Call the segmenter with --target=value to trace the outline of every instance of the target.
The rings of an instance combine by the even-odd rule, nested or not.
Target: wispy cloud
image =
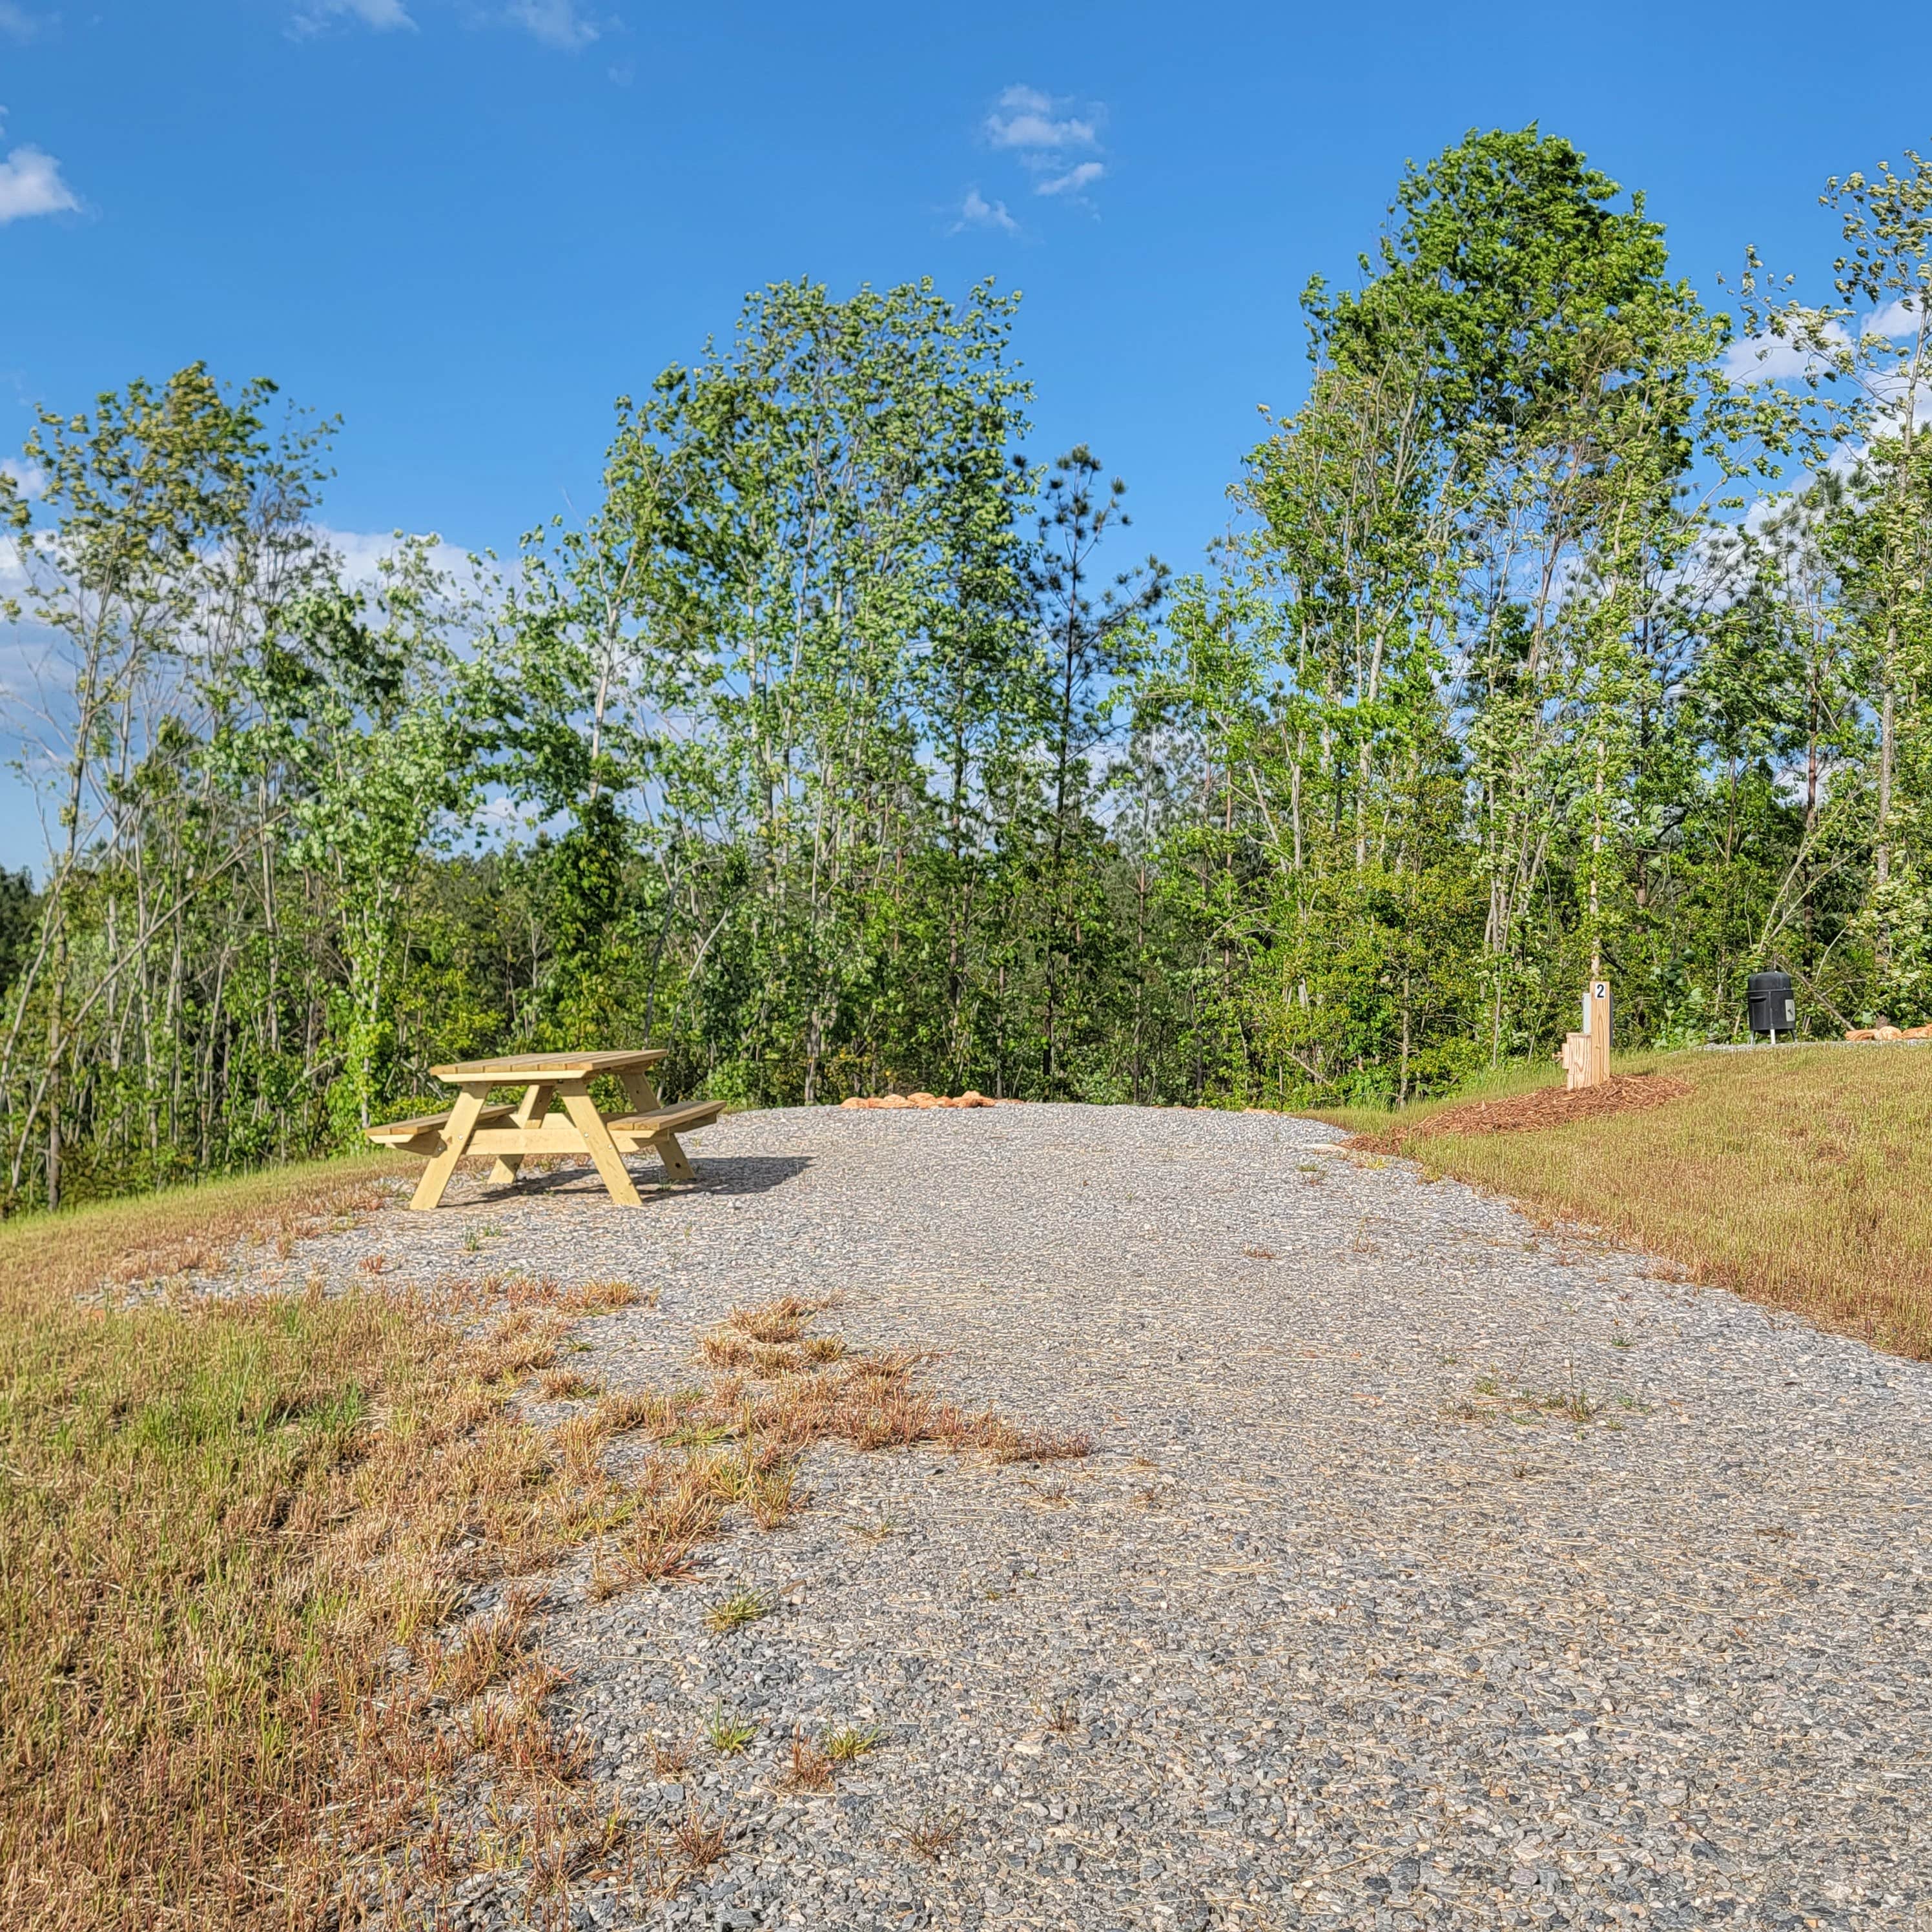
[[[968,190],[952,231],[956,233],[968,226],[994,226],[1009,232],[1018,232],[1018,224],[1010,213],[1004,200],[987,201],[976,186]]]
[[[1058,197],[1085,204],[1086,192],[1107,176],[1100,132],[1106,119],[1105,108],[1097,102],[1080,105],[1071,96],[1055,96],[1028,85],[1014,85],[1003,91],[981,122],[981,136],[990,148],[1015,158],[1034,179],[1033,192],[1038,196]]]
[[[1081,163],[1064,173],[1041,181],[1034,190],[1039,195],[1078,194],[1104,177],[1106,171],[1104,164],[1095,160]]]
[[[44,19],[32,14],[13,0],[0,0],[0,33],[22,42],[31,41],[54,23],[52,17]]]
[[[1772,333],[1734,340],[1726,349],[1724,374],[1732,382],[1748,384],[1798,380],[1823,370],[1826,351],[1843,350],[1850,340],[1837,321],[1826,321],[1818,326],[1816,344],[1794,340],[1791,335]]]
[[[986,119],[984,128],[988,141],[996,148],[1031,152],[1090,148],[1098,146],[1096,118],[1062,112],[1070,104],[1029,86],[1016,86],[1006,88]]]
[[[82,203],[62,176],[56,158],[31,145],[15,147],[0,165],[0,226],[22,218],[79,210]]]
[[[338,20],[352,20],[377,32],[415,28],[416,23],[401,0],[311,0],[294,15],[291,28],[299,35],[316,34],[332,22]]]
[[[468,26],[509,27],[525,32],[544,44],[566,51],[579,51],[600,38],[604,28],[583,11],[579,0],[488,0],[488,4],[461,0],[457,14]],[[338,23],[355,23],[377,32],[415,28],[418,24],[410,10],[410,0],[302,0],[292,16],[290,30],[298,36],[310,36]],[[10,4],[12,0],[0,0],[0,8]]]
[[[506,10],[506,17],[513,24],[523,27],[543,44],[567,51],[576,51],[598,39],[601,29],[580,14],[574,0],[514,0]]]

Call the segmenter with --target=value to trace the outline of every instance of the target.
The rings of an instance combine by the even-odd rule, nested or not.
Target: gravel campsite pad
[[[502,1268],[657,1286],[660,1300],[586,1322],[577,1364],[614,1389],[690,1383],[700,1336],[732,1308],[790,1293],[844,1297],[820,1322],[858,1348],[935,1351],[922,1376],[947,1398],[1094,1440],[1084,1460],[1001,1466],[972,1452],[812,1450],[809,1508],[770,1533],[735,1520],[689,1580],[590,1600],[587,1558],[549,1579],[543,1642],[572,1679],[552,1708],[592,1741],[594,1776],[644,1825],[705,1813],[728,1828],[729,1852],[666,1901],[606,1880],[572,1891],[576,1925],[1133,1928],[1586,1925],[1909,1928],[1932,1891],[1932,1600],[1925,1538],[1932,1373],[1557,1233],[1402,1162],[1342,1153],[1327,1127],[1277,1116],[1028,1105],[962,1112],[786,1111],[734,1116],[693,1138],[701,1184],[616,1209],[589,1172],[561,1171],[502,1192],[469,1180],[434,1216],[388,1211],[298,1250],[290,1266],[356,1280],[358,1257],[385,1251],[393,1280]],[[790,1740],[844,1728],[877,1740],[821,1795],[788,1786]],[[530,1912],[512,1873],[466,1880],[452,1924],[520,1924]],[[737,1589],[760,1592],[771,1613],[720,1636],[705,1612]],[[722,1756],[704,1738],[721,1714],[755,1730],[747,1748]]]

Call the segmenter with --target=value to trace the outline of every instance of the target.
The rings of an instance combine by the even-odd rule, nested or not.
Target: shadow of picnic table
[[[646,1202],[654,1197],[687,1198],[694,1195],[746,1196],[769,1192],[810,1167],[811,1157],[800,1155],[700,1156],[694,1181],[672,1184],[657,1161],[640,1158],[625,1163]],[[544,1172],[526,1174],[506,1186],[485,1185],[476,1198],[479,1202],[499,1202],[574,1189],[590,1193],[603,1191],[603,1182],[587,1160],[580,1165],[560,1166]]]

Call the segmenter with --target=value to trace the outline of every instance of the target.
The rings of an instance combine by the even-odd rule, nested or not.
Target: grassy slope
[[[608,1426],[580,1421],[577,1458],[518,1416],[516,1396],[576,1320],[638,1298],[629,1284],[512,1280],[326,1294],[302,1289],[239,1297],[112,1293],[114,1285],[164,1282],[261,1242],[289,1256],[300,1238],[383,1203],[375,1181],[409,1168],[376,1154],[311,1165],[0,1227],[0,1925],[16,1932],[137,1932],[176,1924],[207,1932],[340,1932],[380,1907],[361,1876],[462,1755],[422,1723],[423,1689],[376,1697],[392,1646],[412,1645],[430,1684],[466,1696],[518,1674],[482,1730],[508,1802],[558,1790],[565,1763],[542,1703],[558,1679],[521,1655],[522,1612],[506,1608],[447,1646],[432,1639],[477,1580],[526,1574],[607,1526],[622,1504],[593,1453]],[[579,1831],[580,1803],[546,1797],[542,1832]]]
[[[1932,1358],[1932,1224],[1924,1204],[1932,1190],[1932,1052],[1823,1046],[1736,1054],[1694,1052],[1634,1058],[1618,1072],[1664,1071],[1694,1087],[1690,1096],[1660,1107],[1540,1130],[1476,1136],[1430,1132],[1430,1119],[1454,1101],[1414,1107],[1394,1117],[1352,1109],[1322,1116],[1356,1130],[1395,1134],[1424,1166],[1514,1198],[1540,1216],[1578,1220],[1678,1262],[1689,1274],[1918,1359]],[[1503,1090],[1522,1090],[1560,1076],[1517,1072]]]
[[[90,1288],[105,1278],[168,1274],[200,1264],[200,1256],[221,1255],[244,1238],[276,1238],[316,1214],[332,1211],[338,1194],[361,1194],[370,1182],[412,1177],[416,1167],[383,1154],[359,1153],[338,1159],[316,1162],[130,1198],[98,1203],[54,1215],[33,1214],[0,1222],[0,1306],[11,1303],[16,1289],[44,1289],[59,1278],[71,1288]]]
[[[328,1734],[368,1672],[344,1592],[320,1586],[310,1538],[288,1533],[336,1486],[374,1388],[423,1341],[408,1318],[362,1301],[311,1298],[178,1307],[152,1298],[103,1306],[98,1291],[206,1266],[249,1238],[287,1246],[300,1232],[374,1201],[377,1162],[359,1157],[18,1221],[0,1228],[0,1916],[16,1926],[151,1924],[176,1911],[208,1925],[270,1914],[243,1874],[276,1862],[329,1766]]]

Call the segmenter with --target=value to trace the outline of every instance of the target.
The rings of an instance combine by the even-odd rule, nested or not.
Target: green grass
[[[1540,1129],[1479,1136],[1431,1131],[1430,1120],[1455,1101],[1512,1090],[1508,1085],[1388,1114],[1348,1110],[1320,1117],[1400,1144],[1430,1173],[1448,1174],[1520,1202],[1544,1220],[1575,1220],[1668,1259],[1691,1280],[1717,1285],[1917,1359],[1932,1354],[1932,1055],[1926,1048],[1820,1045],[1743,1053],[1682,1052],[1620,1059],[1617,1072],[1658,1072],[1689,1084],[1691,1094],[1662,1106]],[[1519,1091],[1560,1078],[1552,1070],[1520,1069],[1512,1077]]]
[[[728,1634],[770,1615],[774,1604],[770,1598],[748,1588],[740,1588],[710,1606],[704,1618],[707,1628],[717,1634]]]
[[[734,1756],[746,1749],[758,1734],[756,1725],[742,1719],[721,1704],[714,1708],[707,1720],[705,1735],[708,1744],[721,1756]]]

